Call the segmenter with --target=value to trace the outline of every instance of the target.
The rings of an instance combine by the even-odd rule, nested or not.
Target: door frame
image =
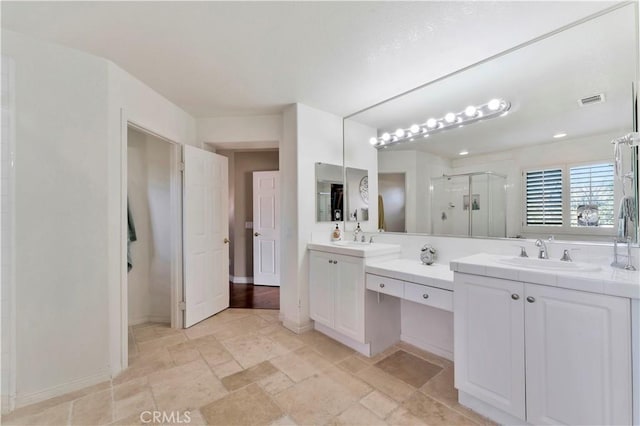
[[[128,129],[131,128],[147,135],[152,136],[170,144],[170,216],[171,230],[170,234],[171,252],[171,328],[183,328],[183,312],[180,307],[183,297],[183,287],[182,204],[182,144],[162,135],[146,126],[128,118],[125,109],[120,110],[120,166],[121,171],[120,182],[120,252],[119,303],[115,303],[119,309],[119,321],[118,332],[112,332],[112,336],[119,345],[112,349],[111,354],[112,363],[111,372],[113,376],[128,367],[128,284],[127,251],[128,228],[127,223],[128,168]]]

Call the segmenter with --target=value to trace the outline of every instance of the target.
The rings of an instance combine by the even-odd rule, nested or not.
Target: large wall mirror
[[[634,82],[638,81],[638,59],[637,4],[626,4],[431,83],[345,118],[345,165],[349,166],[361,158],[374,158],[369,166],[370,221],[385,231],[465,236],[547,238],[609,241],[622,233],[637,241],[638,148],[620,144],[616,157],[612,140],[636,130]],[[635,207],[632,217],[620,219],[620,205],[630,199]]]

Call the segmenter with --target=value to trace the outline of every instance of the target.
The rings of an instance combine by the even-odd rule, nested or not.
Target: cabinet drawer
[[[403,281],[371,274],[366,274],[366,287],[367,289],[397,297],[402,298],[404,290]]]
[[[448,311],[453,311],[453,292],[433,287],[406,282],[404,284],[404,298],[408,300]]]

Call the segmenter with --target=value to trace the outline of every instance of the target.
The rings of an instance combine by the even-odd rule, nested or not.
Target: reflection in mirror
[[[369,192],[368,171],[366,170],[348,167],[346,169],[347,195],[347,220],[355,222],[365,222],[369,220]]]
[[[371,219],[386,231],[470,236],[548,238],[610,241],[622,232],[637,237],[638,185],[638,148],[620,145],[619,163],[614,158],[613,139],[634,131],[634,111],[635,93],[632,85],[638,78],[637,4],[625,4],[548,36],[357,113],[345,119],[345,164],[353,164],[355,158],[367,157],[367,151],[377,151],[377,164],[368,167],[371,175],[376,169],[380,190],[369,197],[380,197],[381,215]],[[619,220],[622,205],[635,205],[632,220]],[[404,175],[404,183],[388,188],[387,176]],[[370,136],[364,139],[363,132],[349,131],[354,128],[368,129]],[[403,185],[402,201],[394,201]]]
[[[341,166],[321,163],[315,163],[316,187],[316,222],[343,221],[343,170]]]

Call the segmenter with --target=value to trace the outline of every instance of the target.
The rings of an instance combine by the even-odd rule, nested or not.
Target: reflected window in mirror
[[[343,168],[337,165],[321,163],[316,163],[315,167],[316,183],[316,222],[336,222],[343,221],[344,201]]]

